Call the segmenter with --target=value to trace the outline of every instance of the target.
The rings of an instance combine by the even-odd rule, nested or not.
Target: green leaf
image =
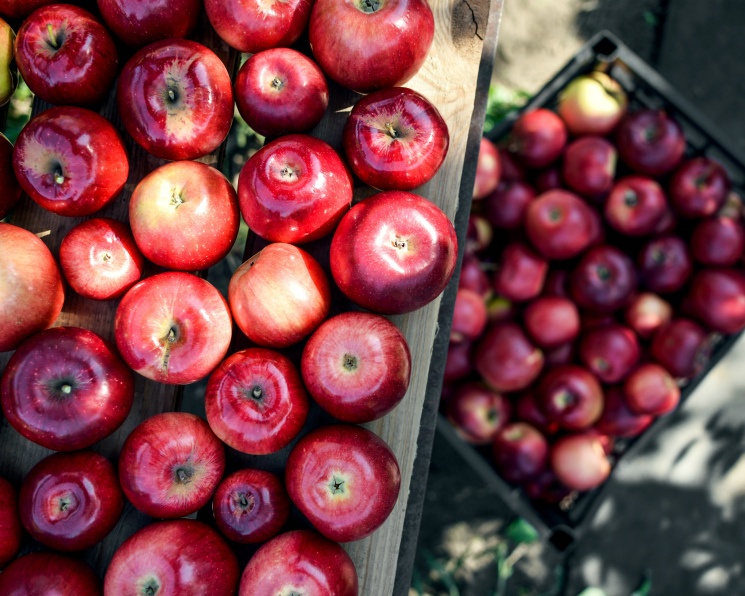
[[[642,582],[639,586],[630,596],[647,596],[651,593],[652,583],[650,576],[645,576]]]
[[[523,518],[518,518],[509,524],[504,533],[505,537],[515,543],[523,543],[530,544],[535,542],[539,539],[539,535],[536,529],[528,522]]]
[[[646,24],[651,27],[656,27],[659,22],[659,18],[652,10],[648,10],[643,13],[643,18]]]

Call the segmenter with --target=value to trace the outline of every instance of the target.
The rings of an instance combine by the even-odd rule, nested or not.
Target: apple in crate
[[[541,379],[536,392],[538,403],[546,415],[552,420],[556,421],[564,430],[580,430],[588,428],[594,424],[601,416],[604,402],[602,389],[599,381],[589,370],[576,365],[570,364],[555,367],[549,370]]]
[[[624,382],[623,391],[626,404],[633,413],[657,416],[668,413],[676,408],[680,400],[680,391],[673,377],[660,364],[650,363],[644,363],[631,373]]]
[[[484,297],[473,291],[465,288],[459,288],[456,295],[450,337],[450,342],[455,343],[466,341],[474,341],[481,336],[488,322],[488,313]]]
[[[543,369],[544,361],[544,355],[528,338],[521,327],[514,323],[501,323],[492,326],[477,344],[474,360],[476,369],[489,386],[500,392],[510,392],[519,391],[529,386],[538,376]]]
[[[559,260],[572,258],[580,254],[594,241],[596,233],[592,210],[584,201],[574,194],[565,190],[557,189],[543,193],[528,205],[525,214],[525,230],[528,238],[541,255],[548,259]]]
[[[8,23],[0,18],[0,106],[7,104],[15,90],[17,82],[14,70],[12,67],[14,60],[14,47],[15,33]],[[0,14],[6,9],[0,8]]]
[[[724,216],[718,216],[699,222],[693,230],[690,240],[690,246],[693,260],[703,265],[716,266],[734,266],[745,255],[745,232],[741,223],[737,219]]]
[[[611,468],[601,437],[592,431],[579,434],[569,435],[561,438],[552,446],[550,456],[551,467],[559,480],[571,490],[585,491],[596,487],[603,483],[610,474]]]
[[[548,261],[534,251],[527,244],[520,242],[513,242],[503,249],[497,269],[493,276],[493,288],[500,295],[513,302],[525,302],[538,296],[542,291],[549,266]]]
[[[0,569],[2,569],[10,562],[14,559],[20,548],[22,536],[22,529],[18,509],[18,503],[16,490],[10,482],[4,478],[0,477]]]
[[[513,126],[508,147],[511,152],[516,155],[519,161],[529,168],[545,168],[558,159],[564,150],[568,136],[566,126],[559,116],[550,110],[541,108],[524,113],[516,120]]]
[[[579,345],[579,357],[582,363],[605,384],[612,384],[621,381],[637,363],[641,352],[637,338],[632,329],[618,324],[612,323],[589,330],[582,338]]]
[[[617,181],[613,187],[604,205],[604,211],[605,219],[612,228],[623,234],[630,236],[643,236],[651,234],[657,230],[658,225],[662,222],[667,210],[667,200],[664,192],[660,186],[654,179],[643,176],[627,176]]]
[[[608,436],[625,438],[639,436],[653,421],[655,417],[648,414],[634,412],[628,408],[622,386],[608,387],[605,393],[605,401],[602,415],[593,428],[600,433]]]
[[[549,450],[548,443],[544,435],[534,427],[524,422],[515,422],[502,427],[495,436],[492,447],[492,451],[496,468],[504,479],[513,484],[520,484],[535,478],[545,469]]]
[[[565,122],[570,133],[575,136],[588,135],[607,135],[615,128],[625,114],[628,104],[628,100],[625,92],[619,83],[603,72],[596,71],[586,75],[580,76],[571,81],[560,93],[558,103],[558,113]]]
[[[680,125],[664,111],[645,109],[628,114],[621,122],[616,132],[616,145],[621,159],[633,170],[641,174],[652,176],[661,176],[673,170],[679,163],[684,155],[686,144],[684,133]]]
[[[13,561],[0,575],[0,594],[12,596],[20,595],[73,594],[77,596],[102,596],[101,582],[89,565],[81,560],[52,552],[44,551],[29,553]]]
[[[575,302],[580,308],[599,313],[609,313],[626,305],[637,286],[637,279],[632,260],[624,253],[616,247],[608,245],[601,245],[593,248],[584,254],[572,273],[570,280],[570,292]]]
[[[683,163],[675,172],[670,182],[669,189],[670,201],[674,210],[680,215],[687,218],[700,218],[710,216],[716,213],[724,204],[731,188],[731,182],[725,169],[719,163],[712,159],[704,157],[697,157]]]
[[[674,378],[690,378],[699,373],[709,358],[711,348],[706,331],[698,323],[686,318],[675,318],[660,327],[653,336],[650,351],[652,358],[664,367]]]
[[[740,333],[745,327],[745,275],[738,269],[716,268],[714,269],[702,269],[693,276],[684,305],[684,309],[698,319],[711,330],[727,334]]]
[[[615,177],[617,160],[617,152],[614,146],[604,138],[595,136],[587,136],[574,141],[567,146],[562,160],[562,176],[567,186],[579,194],[594,200],[600,199],[611,189]]]
[[[691,275],[693,268],[692,260],[687,246],[684,240],[679,236],[668,235],[657,237],[644,245],[637,259],[637,264],[641,282],[650,290],[659,294],[668,294],[676,292],[684,287]]]
[[[493,192],[485,197],[483,205],[484,215],[491,225],[498,229],[511,230],[516,230],[522,227],[527,207],[536,196],[535,190],[526,182],[519,180],[513,181],[502,181]]]
[[[655,335],[656,332],[670,321],[672,317],[672,306],[665,300],[656,294],[645,292],[636,295],[632,298],[624,313],[625,320],[628,326],[632,328],[638,336],[644,339],[648,339]]]
[[[4,189],[2,194],[0,194],[0,219],[3,219],[11,210],[19,200],[21,196],[22,190],[15,176],[12,163],[13,147],[12,143],[0,132],[0,188]]]
[[[525,328],[529,334],[540,347],[550,349],[559,347],[573,341],[579,333],[580,327],[580,316],[576,305],[566,298],[558,296],[541,296],[528,304],[523,312],[523,320]]]
[[[98,8],[109,29],[128,46],[137,48],[159,40],[188,37],[197,26],[201,14],[202,4],[201,0],[97,0]]]
[[[502,178],[502,168],[501,164],[504,159],[503,155],[491,141],[484,137],[481,138],[477,163],[473,194],[473,200],[479,200],[483,199],[489,195],[496,189]]]
[[[460,386],[452,397],[446,402],[446,415],[460,437],[470,443],[477,445],[486,445],[491,443],[496,433],[510,421],[511,407],[509,400],[504,396],[495,392],[479,382],[473,382]]]

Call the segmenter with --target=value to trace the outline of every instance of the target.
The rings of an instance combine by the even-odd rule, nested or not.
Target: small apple
[[[691,253],[694,261],[704,265],[715,266],[733,266],[742,258],[745,251],[745,232],[741,223],[736,219],[724,216],[718,216],[699,222],[694,228],[690,240]]]
[[[519,326],[513,323],[502,323],[491,326],[477,345],[474,359],[475,367],[486,383],[498,392],[508,392],[519,391],[529,386],[538,376],[543,368],[544,357],[541,351],[533,345]]]
[[[108,28],[128,46],[138,48],[159,40],[188,37],[195,29],[201,16],[202,0],[97,0],[98,8]]]
[[[724,204],[731,187],[731,182],[725,169],[717,161],[704,157],[699,157],[684,162],[675,172],[670,182],[669,189],[670,202],[675,212],[684,217],[689,218],[707,217],[715,214]]]
[[[503,249],[498,268],[493,277],[493,288],[500,295],[514,302],[525,302],[538,296],[542,291],[549,264],[546,260],[537,254],[528,245],[518,242],[513,242]]]
[[[594,199],[599,199],[611,190],[616,171],[617,155],[615,147],[606,139],[596,136],[586,136],[574,141],[567,146],[563,156],[562,169],[563,179],[568,187],[581,195]]]
[[[51,552],[44,551],[29,553],[13,561],[0,575],[0,593],[9,596],[27,596],[62,594],[68,594],[78,596],[102,596],[101,582],[88,564],[78,559]]]
[[[0,569],[2,569],[14,559],[20,548],[22,537],[22,528],[19,515],[17,493],[12,484],[4,478],[0,477]]]
[[[560,438],[552,447],[550,457],[551,466],[560,482],[572,490],[583,491],[589,490],[602,484],[609,477],[611,466],[604,448],[602,439],[594,433],[589,432],[571,435]]]
[[[599,71],[595,71],[585,75],[579,76],[572,80],[560,93],[557,108],[559,114],[566,124],[569,131],[573,136],[590,135],[606,135],[612,132],[625,114],[628,104],[627,96],[620,84],[604,73]]]
[[[693,264],[686,244],[682,238],[677,236],[668,235],[655,238],[644,245],[638,257],[638,268],[641,281],[650,291],[661,294],[667,294],[677,292],[686,284],[693,270]]]
[[[627,438],[638,436],[653,422],[654,417],[648,414],[637,414],[629,409],[626,403],[622,388],[618,386],[607,388],[605,392],[604,410],[600,418],[593,428],[602,434],[614,437]]]
[[[593,248],[583,256],[572,273],[570,281],[570,290],[572,296],[579,307],[600,313],[608,313],[625,306],[637,286],[636,272],[632,260],[618,249],[609,245],[602,245]]]
[[[640,176],[627,176],[616,182],[611,191],[604,205],[604,211],[605,219],[612,228],[623,234],[630,236],[643,236],[655,232],[667,211],[667,199],[660,185],[651,178]]]
[[[536,343],[543,348],[555,348],[573,341],[579,333],[580,327],[580,317],[576,305],[566,298],[555,296],[542,296],[531,302],[523,311],[523,319],[525,328]]]
[[[545,469],[549,450],[548,442],[541,432],[529,424],[522,422],[515,422],[502,427],[497,433],[494,438],[492,450],[495,466],[502,477],[512,484],[521,484],[536,477]]]
[[[502,154],[492,142],[484,136],[480,141],[480,145],[475,176],[473,195],[473,200],[480,200],[486,197],[496,189],[501,179],[501,169]]]
[[[509,400],[502,395],[491,390],[481,383],[474,382],[460,386],[456,392],[448,401],[445,409],[446,415],[459,436],[469,443],[476,445],[486,445],[490,444],[498,430],[509,422],[511,409]]]
[[[456,294],[450,337],[450,342],[455,343],[463,341],[474,341],[481,336],[488,322],[488,313],[484,298],[475,292],[460,287]]]
[[[596,232],[596,223],[593,218],[592,210],[587,204],[574,194],[564,190],[557,189],[548,191],[539,196],[528,205],[525,215],[525,232],[533,245],[546,259],[559,260],[572,258],[580,254],[594,241]]]
[[[538,169],[547,167],[557,160],[564,150],[567,140],[567,129],[563,121],[553,112],[547,109],[535,109],[521,115],[515,122],[512,129],[509,148],[518,158],[524,164],[528,167]]]
[[[627,325],[633,329],[640,338],[648,339],[654,335],[656,331],[669,322],[672,317],[672,308],[670,304],[659,296],[652,293],[641,293],[633,297],[626,309],[624,314]]]
[[[603,392],[600,384],[596,377],[589,371],[579,366],[570,364],[556,367],[548,371],[542,378],[537,388],[536,397],[539,405],[547,416],[558,423],[563,429],[576,431],[591,427],[601,417],[604,401]]]
[[[680,400],[680,391],[672,376],[660,365],[653,363],[646,363],[641,365],[628,376],[623,385],[623,392],[626,403],[630,410],[636,413],[657,416],[670,412],[676,408]]]
[[[627,327],[617,324],[612,324],[594,329],[584,335],[579,345],[579,357],[582,363],[604,383],[609,384],[618,383],[631,371],[639,359],[641,351],[635,333]]]
[[[0,106],[7,104],[15,91],[17,80],[13,67],[14,57],[14,49],[15,33],[8,23],[0,18]],[[0,8],[0,11],[5,12],[5,9]]]
[[[745,328],[745,276],[740,270],[720,268],[718,269],[702,269],[693,276],[686,299],[691,313],[708,327],[713,330],[721,333],[730,334],[738,333]]]
[[[686,143],[684,133],[681,127],[673,118],[663,111],[644,109],[627,115],[618,126],[616,133],[616,144],[621,159],[633,170],[641,174],[652,176],[661,176],[673,170],[681,160],[685,151]]]
[[[703,328],[692,320],[685,318],[675,318],[659,328],[652,339],[650,354],[652,358],[664,367],[675,378],[691,378],[700,372],[708,359],[710,350],[707,334]]]
[[[504,181],[499,184],[494,191],[485,197],[483,204],[484,214],[487,220],[496,228],[506,230],[515,230],[522,227],[528,205],[532,202],[536,195],[535,189],[524,181],[516,180],[514,181]]]
[[[0,221],[4,218],[21,198],[22,190],[15,176],[12,163],[13,149],[12,143],[0,132],[0,188],[4,189],[0,197]]]

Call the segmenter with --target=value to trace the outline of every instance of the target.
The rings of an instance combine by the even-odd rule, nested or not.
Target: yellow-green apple
[[[625,114],[628,104],[628,98],[620,84],[603,72],[596,71],[575,78],[563,89],[559,96],[557,111],[566,124],[569,131],[573,136],[592,135],[604,136],[612,132]]]
[[[538,169],[547,167],[557,160],[564,150],[568,135],[565,123],[553,112],[544,108],[527,111],[515,121],[511,133],[509,148],[525,166]]]
[[[16,490],[10,482],[4,478],[0,477],[0,569],[4,568],[7,564],[13,560],[20,549],[22,536],[22,528],[19,515],[17,494]]]
[[[501,165],[502,159],[502,155],[495,145],[485,137],[481,137],[473,193],[473,200],[479,200],[484,199],[497,188],[502,176]]]
[[[731,188],[731,183],[728,173],[720,163],[707,157],[697,157],[683,163],[675,172],[669,183],[669,195],[671,204],[676,213],[687,218],[699,218],[714,215],[724,204]]]
[[[673,170],[681,160],[685,152],[686,142],[682,128],[672,117],[663,111],[644,109],[628,114],[617,127],[615,141],[620,158],[635,172],[651,176],[661,176]]]
[[[14,596],[18,594],[28,595],[45,594],[74,594],[78,596],[102,596],[101,582],[88,564],[81,560],[49,551],[29,553],[13,561],[0,575],[0,593]]]
[[[15,33],[8,23],[0,18],[0,106],[6,105],[15,91],[17,80],[14,70],[14,47]],[[0,12],[4,9],[0,8]]]
[[[631,236],[642,236],[651,234],[655,231],[665,215],[668,208],[667,199],[660,185],[652,178],[634,175],[624,177],[616,182],[604,204],[604,215],[608,224],[617,231],[623,234]]]
[[[480,382],[471,382],[460,386],[455,393],[447,402],[445,408],[446,415],[460,437],[471,444],[480,445],[487,445],[492,443],[494,437],[501,427],[509,423],[511,412],[511,406],[509,400],[501,394],[495,392]]]
[[[108,28],[128,46],[138,48],[159,40],[188,37],[196,28],[201,14],[202,0],[97,0],[98,8]]]
[[[570,489],[580,491],[589,490],[598,486],[604,482],[610,474],[611,466],[603,444],[602,438],[593,432],[578,433],[562,437],[552,446],[550,456],[551,467],[559,480]]]
[[[19,200],[21,196],[22,190],[15,176],[12,163],[13,149],[12,143],[0,132],[0,188],[4,189],[0,196],[0,220],[6,216]]]

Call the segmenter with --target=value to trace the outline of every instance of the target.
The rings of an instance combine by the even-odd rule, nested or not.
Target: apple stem
[[[67,384],[63,384],[60,388],[63,394],[67,395],[71,395],[72,389],[71,385]]]
[[[109,262],[112,258],[110,254],[108,253],[104,253],[104,254],[102,257],[102,261],[105,263]]]
[[[636,207],[638,203],[638,196],[634,191],[628,190],[624,196],[624,202],[627,207]]]
[[[171,205],[174,205],[176,209],[182,204],[185,202],[181,194],[176,191],[175,187],[172,191]]]
[[[597,272],[598,278],[602,281],[607,281],[611,279],[611,273],[608,267],[604,266],[605,265],[601,265],[597,268]]]
[[[52,24],[47,24],[47,30],[49,38],[49,43],[53,49],[58,50],[60,46],[59,44]]]
[[[398,249],[405,249],[407,246],[407,241],[403,239],[398,236],[397,236],[395,240],[392,243],[393,246]]]
[[[262,398],[263,392],[262,390],[258,385],[251,390],[251,397],[254,399],[259,400]]]
[[[344,368],[351,371],[357,369],[357,359],[353,356],[349,354],[345,354],[343,358],[343,364]]]
[[[398,138],[398,134],[395,128],[390,122],[386,122],[384,126],[388,134],[394,139]]]
[[[54,180],[55,184],[60,185],[61,185],[65,182],[65,178],[63,173],[60,167],[57,167],[57,168],[54,173]]]
[[[177,481],[182,484],[186,484],[189,483],[192,477],[193,473],[192,471],[182,468],[177,468],[176,473]]]
[[[559,407],[562,410],[572,406],[577,403],[577,399],[575,395],[568,390],[563,390],[556,394],[554,401],[555,405]]]
[[[172,88],[167,90],[169,91],[167,93],[170,100],[170,101],[174,101],[176,99],[176,95]]]
[[[279,77],[275,77],[272,81],[271,86],[276,90],[281,90],[284,86],[283,82]]]
[[[340,480],[333,476],[330,486],[332,494],[337,494],[345,492],[344,489],[344,480]]]

